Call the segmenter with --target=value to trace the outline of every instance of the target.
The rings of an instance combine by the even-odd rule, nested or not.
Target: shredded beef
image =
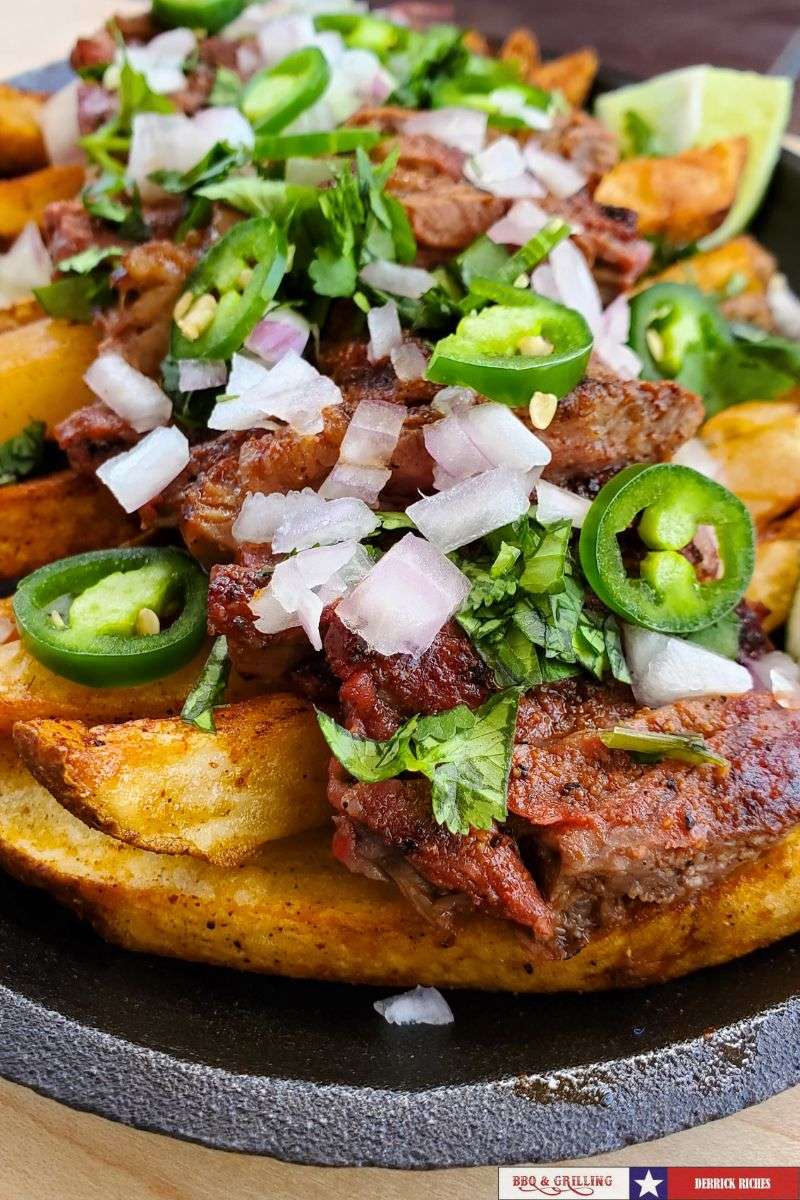
[[[123,419],[101,401],[78,410],[65,419],[56,429],[55,434],[59,445],[66,454],[71,467],[80,474],[93,476],[99,466],[109,458],[129,448],[139,440],[140,435]]]

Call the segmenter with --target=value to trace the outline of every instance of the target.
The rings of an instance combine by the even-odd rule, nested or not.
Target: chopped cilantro
[[[175,112],[175,106],[168,98],[155,92],[150,88],[144,75],[133,67],[126,56],[121,66],[119,88],[119,110],[113,117],[94,132],[83,137],[80,143],[90,159],[105,171],[118,176],[123,173],[130,146],[133,119],[137,114],[149,112],[165,114]]]
[[[452,833],[465,834],[472,828],[490,829],[494,821],[503,821],[507,814],[507,791],[519,698],[518,689],[496,693],[476,712],[462,704],[441,714],[412,717],[386,742],[355,737],[322,712],[317,713],[321,730],[333,754],[356,779],[365,782],[378,782],[409,772],[424,775],[431,781],[433,816]]]
[[[59,263],[58,268],[64,277],[33,291],[45,312],[52,316],[87,323],[92,320],[94,309],[108,304],[113,297],[108,283],[109,271],[114,261],[124,254],[124,250],[119,246],[103,247],[93,246]]]
[[[0,486],[13,483],[31,474],[41,462],[44,451],[45,422],[32,421],[18,434],[0,444]]]
[[[213,146],[204,157],[187,172],[164,170],[153,172],[150,178],[168,193],[178,195],[224,179],[233,170],[244,165],[248,158],[248,152],[241,147],[233,147],[226,143],[221,142]]]
[[[628,157],[655,157],[661,154],[655,129],[647,120],[634,110],[627,110],[624,115],[623,120],[622,142],[624,155]]]
[[[208,658],[198,679],[188,696],[180,716],[185,722],[193,724],[205,732],[216,732],[213,709],[222,703],[230,671],[230,662],[226,637],[222,636],[215,640]]]
[[[210,106],[231,107],[238,108],[240,103],[244,86],[240,76],[234,71],[224,67],[218,67],[209,100]]]

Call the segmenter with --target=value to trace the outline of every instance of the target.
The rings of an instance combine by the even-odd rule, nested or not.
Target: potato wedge
[[[711,454],[722,463],[725,484],[738,495],[747,506],[760,529],[765,527],[768,522],[800,505],[800,406],[786,399],[779,401],[751,401],[733,406],[715,415],[703,427],[702,436]]]
[[[35,170],[46,165],[47,155],[38,116],[44,104],[42,97],[34,93],[23,92],[7,84],[0,84],[0,175],[12,175]]]
[[[139,524],[118,506],[109,492],[93,480],[70,471],[64,471],[43,478],[0,487],[0,579],[16,579],[45,564],[80,552],[122,545],[140,536]]]
[[[0,442],[12,437],[33,419],[44,420],[51,435],[55,426],[74,410],[96,399],[83,381],[83,375],[97,354],[98,336],[90,325],[74,324],[61,320],[47,318],[0,334]]]
[[[769,611],[762,621],[766,631],[770,632],[782,626],[788,618],[793,598],[800,581],[800,508],[784,518],[768,525],[758,541],[754,574],[746,595],[750,602],[763,604]]]
[[[527,28],[517,28],[507,36],[501,47],[499,55],[501,60],[517,62],[524,79],[529,80],[532,71],[541,65],[541,56],[538,40],[534,32]]]
[[[689,150],[673,157],[657,158],[631,158],[620,163],[604,176],[595,194],[598,204],[629,208],[637,213],[641,234],[665,236],[674,245],[685,245],[709,233],[720,224],[735,198],[739,181],[747,159],[748,147],[747,138],[741,137],[721,141],[707,147]]]
[[[265,843],[331,823],[331,809],[326,797],[329,754],[311,705],[291,695],[277,694],[221,708],[215,715],[217,733],[212,735],[174,718],[90,727],[75,721],[39,720],[15,725],[14,740],[20,755],[33,774],[63,806],[90,825],[134,846],[169,854],[186,854],[222,865],[240,865]]]
[[[10,241],[18,236],[28,222],[33,221],[40,225],[46,207],[55,201],[73,198],[83,186],[84,172],[82,165],[48,166],[43,169],[15,179],[0,181],[0,240]]]
[[[734,958],[800,929],[800,830],[795,829],[763,856],[690,902],[602,935],[574,958],[560,962],[535,963],[514,926],[483,917],[470,918],[453,943],[416,913],[394,887],[351,874],[332,859],[328,830],[269,843],[249,864],[234,869],[133,848],[84,825],[32,779],[7,742],[0,745],[0,864],[20,879],[47,889],[90,921],[109,940],[130,949],[254,971],[389,986],[431,985],[531,992],[601,989],[654,982]]]
[[[583,106],[593,86],[599,65],[599,60],[594,48],[584,47],[576,51],[533,67],[527,76],[528,82],[549,91],[560,91],[570,105],[579,108]]]
[[[777,267],[775,258],[750,235],[741,235],[714,249],[700,252],[680,260],[656,275],[637,285],[637,291],[661,282],[691,283],[706,293],[722,293],[735,277],[742,281],[744,293],[763,294]]]
[[[17,301],[12,306],[0,310],[0,334],[11,331],[45,318],[46,314],[44,310],[32,295],[31,297]]]

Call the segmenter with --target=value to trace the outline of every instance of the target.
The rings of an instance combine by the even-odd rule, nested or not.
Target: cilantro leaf
[[[394,778],[406,772],[423,774],[431,781],[433,816],[452,833],[467,834],[471,828],[490,829],[494,821],[503,821],[507,815],[507,791],[514,741],[519,695],[517,688],[494,694],[477,712],[462,704],[442,714],[411,717],[388,741],[380,742],[352,735],[324,713],[317,711],[320,728],[333,754],[356,780],[372,783]]]
[[[119,87],[119,110],[112,118],[95,131],[83,137],[80,142],[88,157],[105,171],[118,176],[122,176],[130,147],[133,119],[136,114],[147,112],[165,114],[175,112],[175,106],[168,98],[153,91],[149,86],[143,73],[136,71],[126,56],[121,65]]]
[[[147,240],[153,235],[143,216],[139,188],[134,188],[129,202],[126,196],[126,186],[123,178],[111,172],[104,172],[99,179],[85,187],[82,197],[84,207],[91,216],[118,226],[118,234],[123,239],[136,242]]]
[[[693,733],[661,733],[625,726],[616,726],[611,729],[598,731],[599,740],[609,748],[625,750],[638,761],[655,762],[667,758],[685,762],[694,765],[713,765],[728,769],[730,765],[727,759],[715,752],[700,735]]]
[[[215,640],[208,658],[198,679],[187,698],[181,713],[182,720],[195,725],[202,730],[211,733],[216,732],[213,711],[215,707],[222,703],[230,671],[230,662],[226,637],[222,636]]]
[[[103,247],[94,246],[59,263],[58,268],[64,277],[33,291],[41,305],[49,315],[84,323],[91,322],[95,309],[111,302],[112,294],[109,284],[109,270],[115,260],[124,254],[124,250],[119,246]]]
[[[661,155],[656,131],[650,123],[635,110],[627,110],[623,117],[622,142],[625,157],[655,157]]]
[[[45,422],[32,421],[18,434],[0,444],[0,486],[16,482],[32,473],[41,462],[44,451]]]
[[[231,107],[238,108],[240,103],[244,86],[241,78],[234,70],[219,66],[217,70],[212,90],[209,99],[210,106]]]
[[[170,194],[179,195],[219,180],[223,180],[235,169],[244,165],[248,157],[248,152],[241,147],[234,147],[225,142],[217,142],[200,161],[188,171],[160,170],[154,172],[150,175],[150,179]]]
[[[197,195],[212,201],[221,201],[251,216],[271,216],[284,224],[293,212],[309,209],[316,205],[319,197],[319,189],[307,185],[291,184],[281,180],[266,179],[256,176],[230,175],[226,178],[205,184],[197,190]]]
[[[123,248],[118,246],[103,247],[97,246],[91,246],[85,250],[68,258],[61,260],[58,264],[59,271],[63,273],[74,273],[80,275],[87,275],[96,269],[100,264],[105,263],[109,260],[123,256],[125,252]]]

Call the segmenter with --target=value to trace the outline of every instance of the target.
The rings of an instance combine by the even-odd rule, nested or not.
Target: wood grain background
[[[432,1196],[445,1200],[486,1200],[497,1195],[497,1172],[492,1168],[422,1173],[293,1167],[270,1160],[218,1152],[118,1126],[97,1117],[69,1110],[24,1089],[0,1081],[0,1200],[267,1200],[366,1200],[373,1197],[395,1200]],[[460,9],[477,23],[497,34],[512,26],[521,13],[540,31],[544,44],[556,49],[580,42],[595,42],[610,65],[636,73],[653,72],[699,59],[763,68],[777,55],[799,17],[797,0],[678,0],[638,3],[634,0],[578,0],[547,3],[530,4],[530,0],[466,0]],[[800,1165],[800,1092],[798,1088],[736,1116],[655,1142],[592,1160],[620,1165]],[[92,29],[112,11],[138,11],[140,4],[107,0],[1,0],[0,79],[63,56],[74,35]]]

